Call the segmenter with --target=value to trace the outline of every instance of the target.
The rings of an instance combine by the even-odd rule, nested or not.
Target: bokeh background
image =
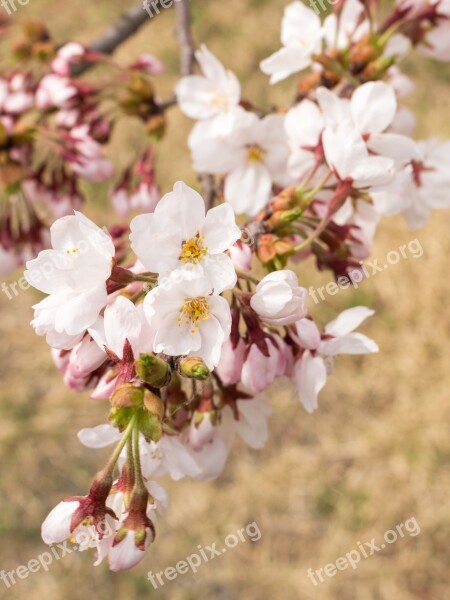
[[[289,388],[277,386],[272,395],[271,437],[264,451],[256,452],[237,442],[221,478],[212,483],[166,481],[172,504],[166,517],[158,520],[158,535],[145,560],[131,573],[112,574],[105,565],[92,568],[92,554],[72,554],[7,589],[0,580],[0,597],[17,599],[156,598],[175,600],[207,599],[364,600],[444,600],[450,597],[450,488],[449,297],[450,211],[435,213],[424,231],[410,232],[401,218],[385,219],[379,228],[373,254],[382,262],[387,253],[418,237],[425,253],[420,259],[409,258],[364,282],[358,290],[345,290],[316,307],[311,303],[312,314],[326,321],[345,308],[360,304],[372,305],[378,313],[362,329],[380,344],[380,355],[341,358],[320,399],[320,410],[310,417]],[[83,494],[105,455],[82,447],[75,436],[80,428],[105,422],[107,405],[65,390],[44,340],[35,336],[29,324],[32,304],[41,298],[32,289],[11,300],[0,296],[0,449],[1,453],[0,500],[0,568],[8,571],[48,550],[40,538],[40,522],[63,496]],[[286,0],[233,0],[210,2],[192,0],[194,40],[206,43],[241,78],[244,96],[266,106],[291,98],[294,79],[270,89],[257,63],[278,47],[280,19]],[[92,41],[133,2],[110,0],[83,1],[33,0],[17,10],[14,19],[42,19],[59,40]],[[403,67],[416,80],[416,90],[408,102],[418,116],[418,136],[450,137],[450,68],[413,56]],[[167,9],[116,52],[119,60],[131,59],[142,51],[153,53],[165,63],[167,71],[157,83],[162,96],[168,97],[177,78],[178,60],[173,11]],[[263,537],[256,543],[246,542],[213,561],[202,565],[196,575],[187,574],[155,591],[146,577],[147,571],[159,572],[196,551],[197,544],[221,543],[225,536],[256,520]],[[360,563],[356,570],[345,570],[315,588],[306,576],[307,568],[320,568],[355,548],[358,542],[366,542],[414,516],[422,529],[417,537],[406,537]],[[176,108],[171,110],[169,132],[159,149],[158,176],[165,192],[180,178],[195,185],[185,140],[191,124]],[[143,143],[139,126],[131,120],[120,127],[110,156],[118,164],[129,162]],[[86,212],[100,224],[112,222],[103,187],[90,188]],[[303,285],[319,286],[331,280],[330,274],[318,274],[308,262],[297,269]]]

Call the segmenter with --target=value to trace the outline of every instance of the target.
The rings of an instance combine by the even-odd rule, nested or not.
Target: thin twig
[[[191,18],[189,4],[189,0],[179,0],[175,7],[177,22],[177,35],[180,48],[180,72],[182,76],[190,75],[194,72],[195,56],[195,46],[192,38],[191,29]]]
[[[153,18],[148,14],[141,2],[134,7],[122,14],[118,21],[114,24],[99,38],[89,45],[90,50],[106,54],[111,54],[124,42],[133,35],[145,24],[152,21],[154,17],[158,16],[164,8],[161,4],[161,0],[154,0],[149,8],[152,10]],[[79,75],[90,68],[92,64],[87,63],[74,66],[72,71],[74,75]]]

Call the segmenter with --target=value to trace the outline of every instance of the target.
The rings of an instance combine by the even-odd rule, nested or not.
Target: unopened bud
[[[300,207],[296,207],[291,209],[277,211],[273,213],[267,222],[270,228],[274,230],[278,228],[288,224],[296,220],[301,216],[303,211]]]
[[[162,400],[155,394],[148,390],[146,390],[144,396],[144,405],[148,412],[157,417],[160,422],[163,420],[164,414],[164,404]]]
[[[204,362],[203,359],[197,356],[188,356],[183,358],[179,362],[179,367],[180,373],[186,377],[194,379],[202,380],[206,380],[210,375],[210,371]]]
[[[133,384],[128,383],[117,387],[110,399],[111,406],[118,409],[125,408],[136,408],[143,405],[145,389],[133,385]]]
[[[140,415],[139,420],[139,429],[145,438],[145,440],[149,443],[152,441],[157,442],[161,439],[162,435],[162,428],[161,421],[158,416],[149,412],[145,411]]]
[[[142,381],[156,388],[163,387],[169,383],[171,375],[169,365],[162,359],[152,354],[141,354],[139,358],[135,362],[135,367],[137,375]]]

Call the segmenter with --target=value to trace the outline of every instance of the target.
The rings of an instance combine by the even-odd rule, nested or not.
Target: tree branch
[[[193,73],[195,61],[195,47],[191,33],[191,18],[189,6],[189,0],[179,0],[175,7],[177,20],[177,35],[180,48],[180,71],[182,76],[190,75]]]
[[[118,21],[108,29],[102,37],[92,43],[89,47],[94,51],[112,55],[116,48],[134,34],[147,22],[151,21],[151,17],[146,11],[142,3],[140,3],[120,16]],[[155,12],[161,8],[159,0],[155,0]]]
[[[90,50],[105,54],[111,54],[124,42],[133,35],[145,24],[150,21],[156,16],[160,14],[161,9],[165,10],[161,5],[161,0],[154,0],[151,5],[147,2],[149,13],[141,2],[126,12],[122,14],[118,21],[107,30],[104,35],[93,42],[88,46]],[[84,63],[79,65],[74,65],[72,69],[72,74],[79,76],[93,65],[88,63]]]

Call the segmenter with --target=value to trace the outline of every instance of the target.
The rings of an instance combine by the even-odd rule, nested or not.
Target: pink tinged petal
[[[41,528],[41,534],[43,541],[47,544],[59,543],[67,539],[71,533],[71,521],[74,514],[80,505],[78,501],[63,501],[53,508],[44,521]]]
[[[318,145],[321,133],[325,125],[323,117],[317,105],[313,102],[309,100],[303,100],[300,104],[289,110],[285,118],[284,128],[287,136],[294,145],[301,147],[314,147]]]
[[[193,167],[198,172],[202,172],[224,174],[236,167],[244,156],[244,151],[236,146],[231,144],[229,140],[217,139],[212,138],[213,133],[212,131],[213,121],[198,122],[194,127],[189,137],[189,146],[192,156]]]
[[[107,344],[105,330],[104,317],[99,316],[96,321],[92,326],[88,328],[88,332],[100,349],[104,350],[104,348]]]
[[[354,121],[359,131],[363,134],[378,134],[385,130],[393,121],[397,108],[397,102],[394,90],[389,84],[380,81],[366,83],[355,90],[351,100],[351,107]]]
[[[183,77],[176,86],[175,91],[181,111],[189,117],[193,119],[208,119],[216,115],[220,112],[220,108],[215,101],[217,96],[217,92],[213,84],[205,78],[196,75]]]
[[[140,324],[140,331],[138,337],[130,339],[135,356],[137,356],[142,353],[147,353],[151,352],[154,346],[155,329],[150,326],[145,316],[143,304],[139,304],[136,309],[136,313]]]
[[[325,157],[329,166],[336,171],[342,180],[346,179],[351,176],[351,171],[357,167],[361,162],[368,157],[368,153],[366,145],[362,138],[354,127],[351,121],[347,119],[340,124],[335,130],[328,126],[324,131],[322,139]]]
[[[195,478],[200,475],[201,471],[196,461],[192,452],[176,437],[165,435],[158,444],[163,454],[163,459],[164,465],[173,480],[178,480],[186,476]]]
[[[130,226],[131,232],[130,236],[131,246],[136,255],[146,268],[151,272],[158,273],[170,270],[176,267],[179,261],[179,256],[183,239],[183,235],[180,223],[176,223],[176,213],[175,208],[176,204],[172,204],[173,216],[157,215],[156,213],[139,215],[132,219]]]
[[[265,207],[270,198],[272,187],[272,180],[267,168],[261,163],[255,162],[249,164],[241,165],[233,170],[226,178],[224,192],[225,200],[230,203],[234,210],[240,214],[246,213],[250,216],[256,215],[261,209]]]
[[[168,314],[180,311],[186,298],[186,294],[181,284],[173,279],[169,278],[163,282],[160,281],[159,285],[148,293],[145,298],[143,303],[144,313],[149,324],[152,328],[156,329],[163,318]]]
[[[207,256],[202,262],[204,275],[207,277],[210,282],[215,294],[219,294],[226,290],[232,289],[235,285],[237,280],[236,272],[231,258],[225,254],[218,254],[213,256]]]
[[[272,412],[265,397],[261,396],[252,400],[238,401],[237,405],[239,413],[239,419],[237,423],[237,431],[242,440],[253,449],[262,449],[266,444],[268,437],[268,428],[267,417]]]
[[[64,293],[68,293],[72,291],[70,283],[70,272],[61,270],[57,268],[58,262],[58,256],[54,250],[48,249],[40,252],[37,258],[26,262],[27,269],[24,273],[25,279],[34,287],[40,291],[47,294]]]
[[[272,383],[276,376],[280,375],[283,367],[284,357],[280,349],[270,342],[268,344],[270,357],[265,357],[256,345],[252,345],[249,353],[242,369],[242,384],[253,393],[257,394],[267,389]]]
[[[141,330],[141,325],[135,305],[128,299],[122,296],[118,296],[114,302],[106,308],[104,316],[104,323],[107,345],[119,358],[123,358],[123,350],[126,338],[131,343],[139,338]]]
[[[326,125],[334,127],[346,119],[351,118],[351,111],[350,102],[345,99],[339,98],[336,94],[324,87],[319,87],[317,90],[317,99],[321,110],[323,114],[322,118],[325,121]]]
[[[114,539],[115,535],[115,520],[111,516],[107,515],[106,517],[105,530],[105,535],[100,539],[96,535],[97,555],[95,563],[94,561],[94,566],[98,566],[108,556],[113,544]]]
[[[231,330],[231,314],[230,307],[227,301],[223,297],[214,295],[209,297],[210,314],[213,314],[220,324],[224,335],[224,339],[228,338],[230,334]]]
[[[325,333],[337,337],[343,336],[355,330],[364,320],[373,315],[375,311],[364,306],[358,306],[344,311],[334,320],[325,326]]]
[[[395,171],[394,162],[389,158],[378,156],[371,156],[363,159],[352,167],[349,172],[349,176],[353,181],[354,187],[362,189],[364,188],[384,186],[392,182],[395,175]]]
[[[60,306],[56,312],[55,325],[55,329],[60,332],[65,332],[71,335],[75,335],[85,330],[93,324],[97,319],[101,310],[106,303],[107,297],[106,286],[103,284],[98,287],[83,293],[74,294],[66,298],[64,305]]]
[[[94,448],[96,449],[105,447],[117,442],[122,438],[122,434],[115,428],[111,425],[107,424],[102,424],[92,428],[85,428],[79,431],[77,436],[80,442],[85,446],[89,448]]]
[[[241,236],[241,230],[236,224],[236,220],[234,212],[232,208],[229,204],[224,203],[208,211],[204,223],[202,227],[201,232],[205,237],[204,245],[208,247],[208,254],[217,254],[229,249]]]
[[[413,160],[422,161],[422,156],[418,146],[413,140],[405,136],[393,133],[374,135],[368,140],[367,147],[373,152],[393,160],[396,169],[400,169],[405,166]]]
[[[322,342],[319,349],[320,353],[329,356],[333,356],[339,354],[361,354],[378,352],[379,349],[376,343],[365,335],[358,333],[350,333],[346,335]]]
[[[136,545],[135,538],[135,532],[130,530],[122,541],[112,547],[109,552],[108,557],[110,569],[115,572],[131,569],[143,559],[145,555],[145,551],[139,550]],[[150,529],[148,527],[147,530],[146,547],[152,540],[153,536]]]
[[[166,513],[169,503],[169,498],[167,493],[165,489],[162,485],[157,482],[153,481],[144,482],[149,493],[153,498],[155,502],[158,513],[162,515]]]
[[[218,374],[224,385],[233,385],[239,383],[241,378],[242,366],[244,362],[244,357],[246,349],[245,343],[243,342],[242,338],[239,338],[238,345],[233,349],[230,339],[227,340],[222,346],[220,360],[215,372]]]
[[[306,349],[311,350],[316,350],[319,346],[321,339],[320,333],[318,329],[316,324],[312,320],[307,318],[303,318],[296,323],[296,333],[301,346]]]
[[[318,395],[325,385],[327,377],[326,367],[323,359],[319,356],[313,357],[309,351],[306,351],[299,362],[295,365],[295,376],[297,388],[302,405],[308,413],[314,412],[318,407]]]
[[[227,79],[227,72],[223,65],[209,49],[203,43],[198,51],[195,52],[195,56],[200,66],[205,77],[214,82],[220,83]]]
[[[300,46],[296,47],[292,47],[282,48],[267,58],[263,60],[260,64],[261,71],[266,74],[271,76],[270,83],[273,84],[280,82],[296,72],[302,71],[311,65],[311,54],[307,52]]]
[[[174,186],[173,191],[165,195],[159,202],[155,210],[155,215],[158,219],[163,218],[170,219],[181,229],[182,239],[187,239],[195,235],[196,230],[200,230],[203,226],[205,218],[205,205],[204,200],[200,194],[181,181],[177,181]]]
[[[199,331],[193,331],[190,325],[186,325],[183,320],[179,328],[178,321],[179,312],[174,312],[166,315],[158,326],[154,341],[154,352],[163,352],[171,356],[180,356],[199,351],[202,345],[202,340]]]
[[[299,1],[294,1],[287,5],[284,11],[281,28],[281,40],[283,45],[287,46],[291,44],[299,43],[302,38],[301,34],[306,31],[309,33],[315,33],[319,34],[321,27],[321,22],[319,17],[316,12],[309,8]]]
[[[201,450],[192,452],[192,456],[196,462],[199,472],[195,477],[196,480],[205,481],[209,481],[217,478],[223,470],[225,466],[228,454],[228,450],[226,444],[218,435],[212,442],[208,444]]]
[[[209,319],[200,323],[199,325],[201,338],[201,346],[196,351],[198,355],[202,358],[209,369],[212,369],[218,365],[220,358],[222,345],[226,338],[226,336],[220,322],[216,318],[213,314]]]

